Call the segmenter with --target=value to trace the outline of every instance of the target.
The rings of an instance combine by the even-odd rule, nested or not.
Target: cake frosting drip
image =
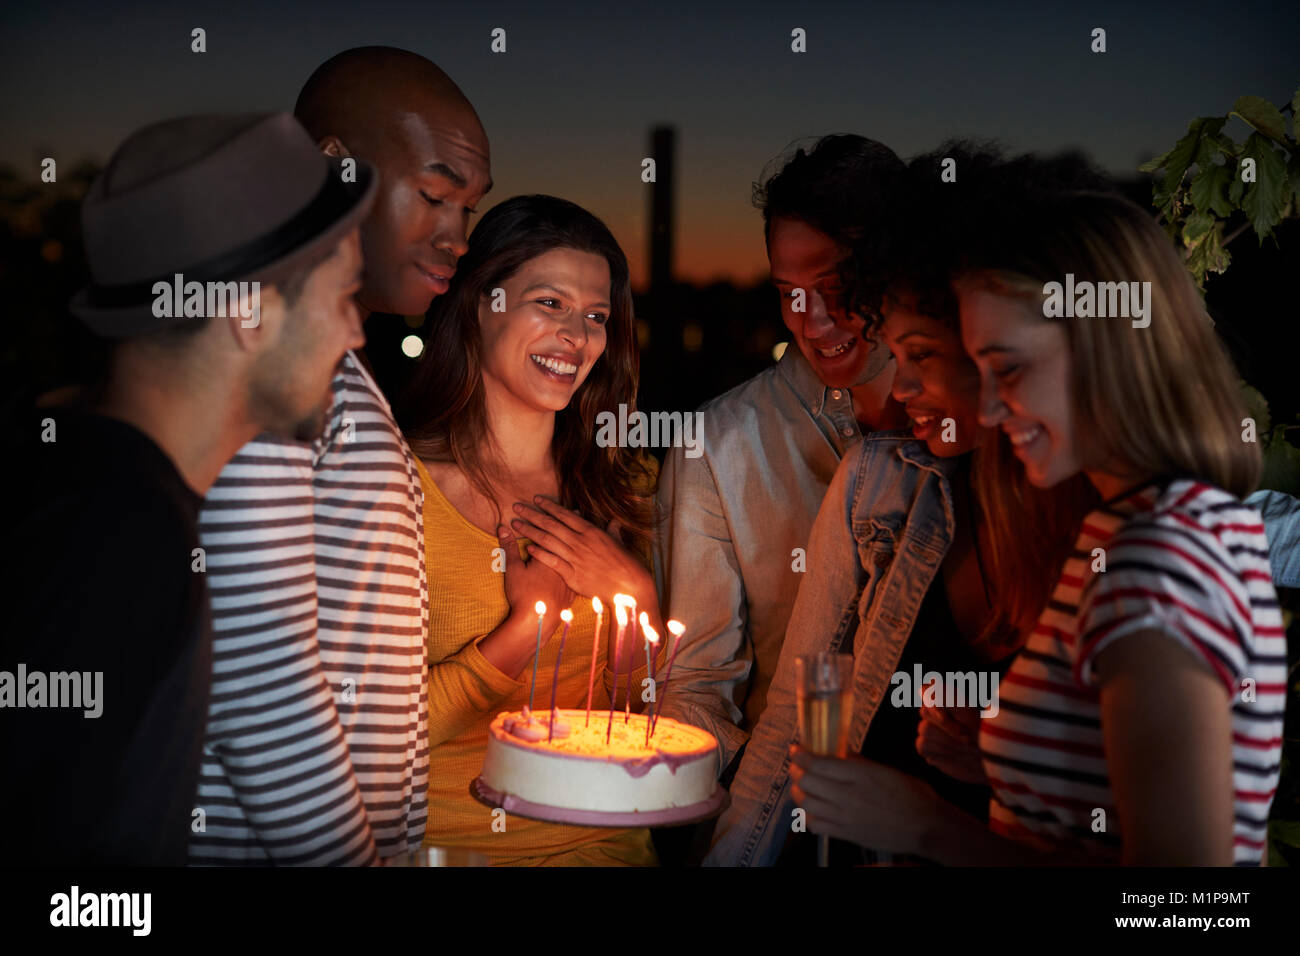
[[[552,728],[552,714],[548,713],[539,716],[531,713],[526,706],[519,714],[504,714],[503,729],[509,734],[519,739],[531,742],[544,741],[551,739],[558,740],[568,736],[571,726],[556,715]]]
[[[715,749],[716,743],[706,731],[660,717],[648,747],[646,743],[646,715],[633,714],[627,721],[622,713],[615,713],[610,740],[607,744],[608,711],[601,713],[593,712],[588,726],[585,711],[560,710],[554,740],[547,742],[547,720],[549,715],[529,715],[524,712],[500,713],[501,729],[519,744],[561,756],[583,759],[605,760],[616,764],[632,777],[643,777],[659,764],[664,764],[674,775],[678,768]],[[561,736],[561,727],[568,729],[567,736]]]

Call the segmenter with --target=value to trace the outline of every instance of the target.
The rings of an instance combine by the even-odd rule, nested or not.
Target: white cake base
[[[508,728],[521,719],[519,714],[500,713],[491,725],[483,770],[471,789],[481,801],[536,819],[601,826],[666,825],[704,819],[719,812],[728,800],[717,782],[716,738],[705,731],[661,716],[648,749],[645,745],[646,716],[615,713],[609,745],[605,743],[609,712],[592,712],[588,725],[585,710],[560,710],[559,717],[571,730],[563,739],[530,741],[512,734]]]

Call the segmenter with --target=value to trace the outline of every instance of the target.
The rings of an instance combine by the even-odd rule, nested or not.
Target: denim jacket
[[[1264,522],[1269,548],[1269,562],[1273,572],[1275,587],[1300,588],[1300,500],[1279,491],[1261,490],[1247,497],[1245,503],[1259,510]]]
[[[937,458],[906,432],[879,432],[870,434],[846,454],[834,476],[814,524],[808,546],[808,570],[798,592],[765,709],[753,731],[730,791],[731,805],[719,820],[706,865],[771,866],[780,854],[793,822],[789,748],[797,737],[796,656],[828,651],[852,652],[854,704],[848,744],[850,754],[861,750],[871,720],[884,699],[924,597],[948,550],[955,528],[950,478],[956,460]]]

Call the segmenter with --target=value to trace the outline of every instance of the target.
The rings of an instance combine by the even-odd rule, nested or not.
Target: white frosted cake
[[[615,713],[608,744],[609,711],[592,712],[588,723],[586,710],[558,710],[555,737],[548,742],[549,714],[500,713],[491,724],[483,771],[473,787],[481,800],[521,815],[545,820],[592,825],[627,826],[668,825],[706,818],[719,811],[726,801],[726,793],[718,784],[716,738],[704,730],[660,716],[646,746],[646,715]]]

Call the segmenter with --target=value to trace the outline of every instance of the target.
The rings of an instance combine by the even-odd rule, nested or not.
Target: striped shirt
[[[1181,478],[1163,487],[1154,483],[1098,509],[1085,520],[1053,594],[1032,635],[1001,683],[998,715],[981,721],[980,748],[993,791],[989,826],[998,833],[1048,849],[1066,844],[1105,859],[1118,860],[1122,837],[1103,744],[1099,686],[1093,669],[1098,653],[1126,635],[1142,631],[1160,631],[1197,654],[1221,681],[1232,701],[1235,864],[1259,865],[1266,846],[1266,820],[1279,778],[1286,673],[1285,640],[1280,609],[1272,583],[1264,530],[1259,513],[1223,490]],[[1105,830],[1093,832],[1098,809],[1105,811]]]
[[[419,847],[426,826],[428,766],[425,636],[428,618],[422,491],[416,464],[378,387],[351,352],[333,380],[333,404],[322,436],[311,446],[261,436],[241,449],[210,490],[199,519],[213,613],[213,682],[197,807],[203,810],[202,831],[191,834],[190,863],[367,864]]]

